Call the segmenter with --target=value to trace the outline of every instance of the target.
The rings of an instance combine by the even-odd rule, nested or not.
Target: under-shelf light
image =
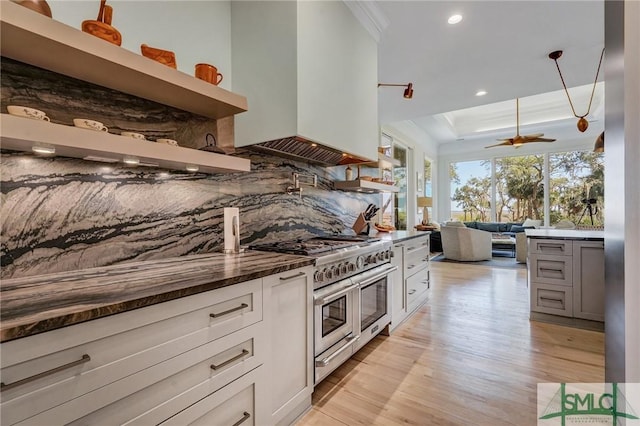
[[[31,150],[35,153],[45,155],[54,155],[56,151],[54,146],[50,146],[38,145],[34,145]]]
[[[100,162],[109,163],[116,163],[119,161],[116,159],[107,157],[103,157],[90,155],[89,156],[83,157],[83,160]]]
[[[199,169],[200,168],[196,165],[188,165],[187,164],[186,169],[188,172],[192,172],[194,173],[198,171]]]
[[[135,157],[130,157],[128,156],[123,158],[123,162],[128,165],[136,165],[140,164],[140,160],[139,159]]]

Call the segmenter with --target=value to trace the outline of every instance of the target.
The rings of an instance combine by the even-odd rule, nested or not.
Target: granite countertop
[[[583,230],[567,229],[525,229],[525,233],[528,238],[553,239],[585,240],[604,240],[604,231]]]
[[[391,241],[395,243],[419,237],[430,234],[432,232],[428,231],[407,230],[407,231],[381,232],[371,235],[371,237],[379,238],[385,241]]]
[[[0,327],[0,342],[40,333],[106,316],[171,300],[314,264],[314,259],[302,256],[253,251],[238,254],[224,254],[220,253],[179,257],[155,261],[146,261],[67,272],[4,280],[0,281],[0,312],[2,319]]]

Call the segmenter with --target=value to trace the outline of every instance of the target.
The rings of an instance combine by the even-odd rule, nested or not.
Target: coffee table
[[[492,234],[492,238],[491,240],[492,246],[492,250],[511,250],[512,257],[516,258],[516,239],[508,235],[498,234]]]

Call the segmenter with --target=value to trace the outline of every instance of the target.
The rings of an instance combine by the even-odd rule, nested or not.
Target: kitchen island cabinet
[[[539,320],[592,329],[602,330],[604,318],[604,233],[599,231],[555,230],[525,230],[528,241],[528,278],[530,290],[530,319]]]
[[[222,410],[237,421],[247,416],[248,424],[275,424],[280,420],[290,421],[311,405],[312,376],[309,372],[312,358],[308,340],[292,341],[290,345],[273,345],[270,339],[280,343],[284,340],[283,332],[274,326],[285,321],[295,322],[292,339],[311,336],[313,331],[310,319],[312,261],[304,257],[250,252],[244,255],[203,255],[181,261],[171,259],[152,265],[146,262],[77,272],[78,278],[74,281],[69,273],[53,275],[58,287],[82,287],[90,275],[100,283],[100,278],[110,274],[115,287],[136,286],[136,281],[165,281],[137,299],[143,307],[102,301],[103,305],[123,309],[119,314],[82,321],[64,328],[55,327],[30,335],[27,325],[33,325],[37,312],[21,317],[20,304],[28,304],[25,294],[31,290],[37,307],[38,282],[46,282],[45,276],[2,281],[3,293],[8,294],[7,313],[12,320],[5,336],[25,335],[2,342],[2,424],[102,424],[106,423],[155,424],[171,419],[178,413],[197,417]],[[215,265],[222,257],[226,272],[217,280],[206,272],[207,260]],[[95,310],[76,301],[78,317],[95,315]],[[283,367],[284,361],[292,366],[283,378],[266,373]],[[181,294],[168,300],[166,291],[181,288]],[[198,274],[201,278],[209,275],[211,291],[197,279]],[[53,300],[54,308],[44,316],[58,315],[54,306],[64,302]],[[184,286],[185,274],[193,280],[193,287]],[[75,291],[59,292],[63,300]],[[127,288],[128,296],[142,289]],[[167,271],[175,272],[172,283]],[[284,392],[272,393],[277,388],[285,388]],[[294,352],[294,363],[288,355]]]

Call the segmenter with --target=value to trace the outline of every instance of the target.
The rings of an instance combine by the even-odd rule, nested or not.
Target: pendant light
[[[397,86],[406,87],[405,91],[404,89],[403,97],[407,99],[412,99],[413,95],[413,83],[403,84],[392,84],[378,83],[378,87],[383,86]]]
[[[578,118],[577,127],[580,132],[585,132],[587,129],[589,124],[585,117],[589,114],[591,107],[600,68],[602,63],[604,53],[604,49],[603,47],[600,59],[596,74],[589,104],[586,114],[580,116],[576,114],[574,106],[572,102],[564,80],[557,60],[562,56],[563,52],[562,50],[554,51],[549,54],[549,58],[554,60],[556,64],[563,86],[573,113],[576,118]]]

